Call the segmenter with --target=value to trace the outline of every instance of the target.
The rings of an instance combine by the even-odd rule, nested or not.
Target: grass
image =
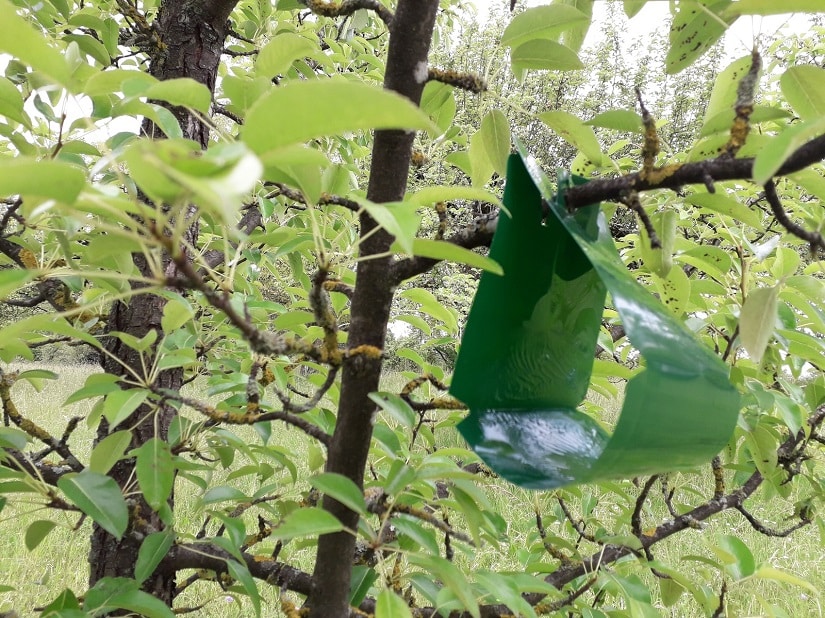
[[[32,608],[48,603],[65,587],[80,591],[86,586],[89,521],[78,524],[77,515],[56,514],[37,507],[36,501],[8,504],[0,515],[0,583],[16,589],[0,594],[0,612],[14,609],[22,616],[36,616]],[[784,539],[769,538],[755,532],[739,513],[727,512],[711,520],[703,529],[683,532],[654,547],[654,558],[690,574],[697,581],[711,581],[716,595],[721,581],[710,566],[697,559],[684,560],[685,556],[714,557],[710,548],[718,537],[726,534],[738,536],[752,551],[757,564],[766,563],[804,579],[820,590],[825,586],[825,578],[820,567],[822,543],[817,530],[811,525]],[[536,506],[546,517],[548,533],[570,538],[569,526],[555,521],[551,515],[558,507],[553,493],[522,490],[499,479],[478,478],[495,509],[508,523],[507,540],[497,547],[490,543],[475,551],[457,552],[457,560],[469,571],[484,569],[521,572],[528,555],[527,549],[538,542],[535,524]],[[92,402],[88,399],[66,408],[62,405],[68,395],[81,386],[92,368],[85,366],[46,366],[61,375],[59,381],[49,382],[40,393],[24,383],[15,384],[12,395],[22,413],[58,436],[72,416],[89,414]],[[728,584],[728,616],[783,616],[769,608],[774,604],[788,616],[823,616],[821,596],[806,589],[754,578]],[[178,598],[178,606],[208,605],[194,615],[210,618],[252,615],[249,605],[209,582],[195,584]],[[178,480],[176,500],[176,531],[193,536],[202,523],[198,490],[185,480]],[[749,506],[760,520],[781,529],[787,523],[782,520],[793,511],[794,495],[787,500],[776,497],[753,500]],[[311,442],[299,431],[278,429],[270,442],[295,453],[303,478],[310,473],[307,454]],[[602,521],[608,529],[620,514],[621,502],[607,493],[593,494],[596,503],[590,521]],[[60,523],[32,553],[25,548],[23,534],[31,523],[40,519],[51,519]],[[660,615],[676,617],[703,616],[701,608],[685,594],[671,609],[658,604]],[[658,582],[632,560],[617,566],[611,572],[638,576],[652,589],[654,603],[658,598]],[[82,423],[73,436],[72,446],[83,461],[89,456],[94,432]],[[311,544],[289,543],[289,559],[310,570],[313,553]],[[672,475],[671,484],[692,485],[703,497],[713,493],[709,480],[687,475]],[[644,514],[645,527],[655,526],[668,515],[661,500],[653,499]],[[277,590],[261,585],[265,615],[277,614]],[[444,431],[439,438],[441,447],[465,446],[455,431]],[[583,495],[594,489],[585,487],[567,494],[571,509],[578,514]],[[399,392],[405,377],[394,373],[381,385],[384,390]],[[301,500],[300,488],[284,483],[285,499]],[[224,482],[229,471],[222,471],[213,476],[212,485]],[[239,487],[254,490],[252,479],[239,479]],[[253,430],[247,428],[249,441],[257,440]],[[460,520],[450,520],[457,528],[462,526]]]

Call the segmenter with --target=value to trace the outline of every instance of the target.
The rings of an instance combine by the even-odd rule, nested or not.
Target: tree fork
[[[372,433],[375,408],[368,395],[378,389],[382,363],[380,358],[357,355],[346,358],[343,367],[340,401],[335,429],[329,449],[326,471],[345,475],[361,487]],[[389,280],[391,258],[362,259],[369,256],[388,252],[393,237],[383,230],[373,231],[377,224],[365,213],[360,218],[362,244],[355,288],[352,299],[349,346],[368,345],[383,349],[394,287]],[[400,0],[391,27],[384,88],[398,92],[418,105],[427,77],[427,62],[439,0]],[[349,591],[351,575],[351,560],[355,547],[355,537],[349,531],[320,536],[311,593],[308,599],[311,618],[331,618],[349,615]],[[402,200],[406,189],[415,133],[396,130],[376,131],[367,199],[379,203]],[[331,498],[324,497],[323,507],[333,514],[350,530],[356,530],[359,515]]]

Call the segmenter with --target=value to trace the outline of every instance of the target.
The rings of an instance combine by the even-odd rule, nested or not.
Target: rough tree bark
[[[382,360],[366,354],[352,355],[344,363],[337,422],[328,454],[326,471],[345,475],[361,487],[372,433],[375,407],[367,395],[378,389]],[[400,0],[391,27],[384,88],[396,91],[418,104],[427,78],[427,61],[439,0]],[[389,280],[391,261],[388,257],[364,260],[358,263],[356,284],[351,306],[350,347],[367,346],[383,349],[394,287]],[[320,536],[313,578],[313,590],[308,600],[311,618],[329,618],[349,615],[348,600],[355,539],[350,532]],[[379,203],[401,200],[406,190],[414,133],[395,130],[376,131],[367,198]],[[383,230],[375,231],[376,223],[364,213],[360,219],[361,257],[386,253],[393,238]],[[326,496],[322,505],[351,530],[357,529],[358,514]]]
[[[150,56],[150,73],[160,80],[189,77],[205,85],[213,92],[227,30],[227,20],[237,0],[220,0],[209,2],[193,0],[165,0],[161,5],[154,26],[159,43],[147,50]],[[133,577],[135,564],[142,539],[147,532],[161,530],[166,526],[141,497],[135,497],[130,504],[130,526],[119,541],[97,525],[93,529],[89,557],[91,586],[104,577]],[[107,330],[123,332],[139,338],[154,330],[161,334],[161,321],[165,299],[152,294],[136,295],[127,303],[117,303],[110,313]],[[170,406],[157,410],[142,405],[122,426],[133,428],[131,448],[137,448],[155,436],[164,440],[175,411]],[[107,340],[107,352],[101,363],[105,372],[130,379],[133,374],[144,375],[139,353],[110,336]],[[194,140],[206,149],[209,139],[209,127],[183,108],[172,108],[172,112],[179,121],[184,137]],[[175,573],[159,570],[144,583],[144,589],[171,606],[174,594]],[[134,480],[134,459],[119,461],[111,472],[112,477],[123,487]],[[182,370],[161,371],[154,384],[160,388],[179,390],[183,381]],[[153,276],[143,255],[135,255],[133,259],[141,274],[148,277]],[[141,128],[144,133],[159,138],[163,137],[155,126],[148,122]],[[103,421],[98,432],[98,441],[109,434],[108,424]],[[188,235],[193,241],[197,234],[197,222],[193,220]]]

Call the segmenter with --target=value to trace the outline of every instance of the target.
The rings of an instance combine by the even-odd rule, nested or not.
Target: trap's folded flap
[[[503,267],[504,276],[484,272],[468,318],[450,392],[468,406],[471,414],[458,425],[463,437],[491,468],[515,484],[530,488],[550,488],[607,478],[629,477],[692,467],[710,460],[728,442],[738,417],[739,395],[729,382],[727,367],[676,320],[625,270],[598,204],[567,213],[560,188],[557,198],[541,168],[518,144],[521,154],[509,157],[504,202],[512,217],[500,216],[490,255]],[[645,369],[630,380],[626,388],[624,406],[611,436],[591,417],[575,409],[587,394],[606,293],[610,293],[629,339],[645,360]],[[542,223],[542,197],[551,212]]]

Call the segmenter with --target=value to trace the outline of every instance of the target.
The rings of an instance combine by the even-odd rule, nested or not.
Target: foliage
[[[9,57],[0,84],[0,296],[21,312],[5,314],[0,332],[0,391],[5,423],[0,430],[0,508],[5,535],[31,504],[42,510],[16,535],[29,552],[66,528],[91,535],[89,586],[16,602],[45,616],[100,615],[115,611],[167,617],[195,587],[241,600],[244,613],[259,615],[275,602],[288,617],[306,602],[310,616],[540,615],[647,616],[675,606],[681,614],[720,615],[736,592],[761,579],[811,589],[805,581],[760,559],[734,525],[707,539],[701,554],[657,552],[710,521],[737,521],[766,536],[783,536],[810,524],[825,530],[819,511],[824,489],[817,454],[825,412],[825,288],[822,266],[824,111],[821,24],[808,35],[785,36],[729,64],[715,42],[740,15],[775,13],[776,4],[759,0],[676,1],[668,45],[653,41],[636,67],[622,59],[621,12],[633,17],[645,1],[612,2],[601,47],[582,50],[594,3],[578,0],[525,9],[490,28],[464,22],[458,2],[426,0],[320,2],[189,0],[25,3],[0,0],[0,51]],[[444,393],[478,270],[499,268],[476,249],[490,243],[511,132],[525,136],[547,166],[562,162],[594,178],[564,196],[570,208],[603,201],[621,256],[636,277],[725,362],[745,402],[734,437],[717,459],[693,473],[606,482],[528,497],[500,481],[454,435],[463,405]],[[609,429],[618,400],[639,362],[612,307],[606,307],[587,411]],[[43,348],[63,344],[96,350],[102,368],[68,391],[48,426],[40,420],[37,401],[20,396],[23,382],[39,388],[64,372],[11,363],[34,360]],[[389,319],[412,327],[407,338],[385,345]],[[789,522],[761,521],[766,504],[786,506]],[[787,1],[782,9],[815,12],[819,0]],[[520,513],[506,507],[511,494],[531,506]],[[400,385],[389,383],[385,367],[404,369]],[[764,613],[783,615],[782,603],[763,600]]]

